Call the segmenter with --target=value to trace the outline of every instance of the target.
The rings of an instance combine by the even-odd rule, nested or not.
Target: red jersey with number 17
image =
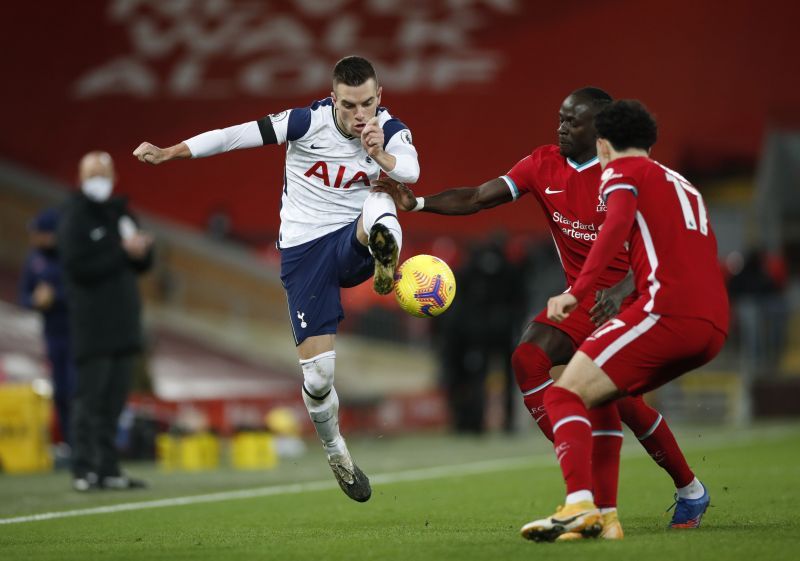
[[[582,268],[605,217],[606,208],[605,203],[598,195],[601,172],[598,158],[594,158],[582,164],[578,164],[560,154],[557,145],[545,145],[534,150],[532,154],[521,160],[505,175],[501,177],[508,185],[515,200],[528,192],[533,194],[546,216],[569,286],[573,285]],[[628,272],[629,265],[622,246],[620,252],[600,275],[596,284],[597,288],[607,288],[620,282]]]
[[[600,195],[605,201],[615,190],[629,190],[636,195],[635,218],[628,238],[630,260],[640,298],[632,306],[643,305],[643,311],[668,316],[685,316],[708,320],[724,333],[728,331],[729,307],[727,295],[717,257],[717,242],[709,221],[706,208],[700,192],[678,173],[646,157],[623,157],[610,162],[601,176]]]

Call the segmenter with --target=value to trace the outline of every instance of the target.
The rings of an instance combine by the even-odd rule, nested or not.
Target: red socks
[[[695,475],[689,467],[683,454],[666,422],[658,412],[647,404],[641,396],[623,398],[617,401],[619,412],[623,421],[633,432],[643,446],[658,465],[665,469],[673,480],[676,488],[684,487],[693,481]]]
[[[544,393],[544,405],[553,427],[555,450],[566,484],[568,494],[583,490],[592,490],[592,431],[586,408],[578,395],[561,387],[551,386]]]
[[[552,425],[544,407],[544,397],[545,391],[552,382],[550,371],[552,364],[548,356],[536,345],[526,342],[517,346],[512,356],[512,365],[518,385],[523,395],[523,399],[526,407],[545,436],[552,442],[553,438]]]
[[[595,502],[598,508],[616,508],[617,500],[620,460],[620,452],[623,441],[622,425],[616,403],[612,402],[589,410],[588,417],[592,426],[592,468],[593,490]]]
[[[690,484],[694,477],[673,435],[659,413],[646,404],[641,397],[627,397],[615,402],[587,411],[579,396],[564,388],[553,386],[544,390],[544,405],[553,429],[555,450],[567,487],[567,494],[585,490],[593,490],[596,505],[600,508],[616,508],[622,434],[620,416],[631,429],[656,462],[670,474],[677,489]]]

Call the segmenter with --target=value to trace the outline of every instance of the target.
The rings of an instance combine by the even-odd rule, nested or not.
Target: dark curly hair
[[[598,137],[608,140],[617,152],[630,148],[649,150],[657,141],[657,125],[655,120],[644,105],[636,100],[618,100],[604,108],[593,118]]]
[[[371,78],[375,80],[377,85],[377,75],[373,66],[367,59],[357,56],[347,56],[338,61],[334,67],[332,75],[334,87],[338,83],[342,83],[349,86],[359,86]]]

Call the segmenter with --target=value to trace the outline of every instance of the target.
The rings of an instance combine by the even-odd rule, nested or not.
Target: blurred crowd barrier
[[[25,473],[47,471],[53,468],[53,459],[51,455],[51,440],[50,430],[53,407],[51,389],[47,383],[41,381],[33,384],[17,383],[0,384],[0,472],[11,473]]]

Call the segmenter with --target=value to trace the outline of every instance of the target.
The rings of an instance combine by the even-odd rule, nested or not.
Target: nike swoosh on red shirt
[[[552,189],[548,186],[545,190],[545,193],[548,194],[555,194],[560,193],[565,191],[563,190],[550,190]]]

